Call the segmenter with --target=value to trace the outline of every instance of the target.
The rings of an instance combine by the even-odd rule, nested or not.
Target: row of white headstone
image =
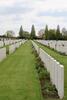
[[[44,63],[44,65],[49,73],[50,73],[50,76],[52,84],[55,85],[57,90],[58,90],[58,94],[61,100],[64,96],[64,66],[62,65],[49,55],[43,50],[40,48],[39,47],[36,43],[32,41],[32,43],[35,49],[39,55],[41,59]]]
[[[7,46],[5,45],[10,45],[21,41],[21,39],[17,39],[13,40],[9,39],[10,40],[3,39],[5,40],[1,40],[0,43],[0,47]]]
[[[61,53],[63,53],[67,55],[67,41],[62,41],[58,40],[60,41],[52,40],[38,40],[36,41],[42,44],[50,47],[51,48],[52,48],[57,51]]]
[[[21,44],[23,44],[27,41],[25,40],[17,40],[17,42],[13,41],[15,42],[10,45],[9,46],[9,54],[13,53],[16,49],[17,48],[19,48]],[[2,47],[4,48],[0,48],[0,62],[4,59],[5,59],[7,55],[6,54],[6,47]]]

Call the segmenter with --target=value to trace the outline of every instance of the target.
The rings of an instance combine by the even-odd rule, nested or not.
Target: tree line
[[[23,30],[22,25],[20,28],[19,34],[19,38],[20,38],[24,39],[22,38],[26,39],[36,39],[36,34],[34,25],[32,25],[31,32],[32,33],[27,32]]]
[[[34,25],[32,25],[31,32],[30,33],[23,30],[22,25],[20,28],[19,34],[19,38],[20,38],[24,39],[22,38],[29,39],[39,39],[52,40],[67,40],[67,35],[62,35],[61,31],[60,30],[60,26],[58,24],[57,29],[48,29],[48,25],[47,24],[44,30],[44,33],[40,39],[37,35],[36,37],[36,33]]]
[[[46,25],[44,33],[42,38],[46,40],[67,40],[67,35],[62,35],[61,31],[60,30],[60,26],[58,24],[57,29],[48,29],[48,25]]]

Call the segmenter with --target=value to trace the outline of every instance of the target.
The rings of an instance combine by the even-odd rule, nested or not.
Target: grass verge
[[[31,44],[30,42],[26,42],[25,44],[20,47],[20,48],[16,50],[16,52],[8,56],[5,60],[0,63],[0,100],[43,100],[42,97],[40,87],[38,76],[38,75],[35,68],[35,64],[36,60],[34,54],[30,53],[32,52]]]

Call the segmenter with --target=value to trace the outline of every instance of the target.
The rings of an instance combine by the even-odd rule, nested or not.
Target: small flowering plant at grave
[[[55,99],[59,98],[58,93],[55,87],[55,85],[52,85],[52,83],[50,79],[50,73],[46,71],[48,70],[44,67],[44,64],[41,60],[39,56],[33,47],[33,52],[31,53],[34,53],[36,58],[36,69],[38,74],[41,87],[42,94],[44,98],[57,98]]]

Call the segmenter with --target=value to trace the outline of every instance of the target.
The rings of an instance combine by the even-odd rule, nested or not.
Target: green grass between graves
[[[8,56],[4,61],[0,62],[0,100],[43,100],[41,93],[39,79],[38,80],[38,75],[35,68],[35,58],[34,54],[32,54],[31,42],[27,41],[29,42],[27,42],[18,49],[17,48],[16,52]]]
[[[43,45],[41,45],[41,44],[36,42],[39,46],[40,47],[44,50],[50,55],[58,61],[63,65],[64,65],[64,93],[65,91],[64,95],[64,99],[62,100],[67,100],[67,56],[61,55],[58,53],[54,51]],[[51,99],[46,99],[49,100]],[[61,83],[60,82],[60,84],[61,84]]]

